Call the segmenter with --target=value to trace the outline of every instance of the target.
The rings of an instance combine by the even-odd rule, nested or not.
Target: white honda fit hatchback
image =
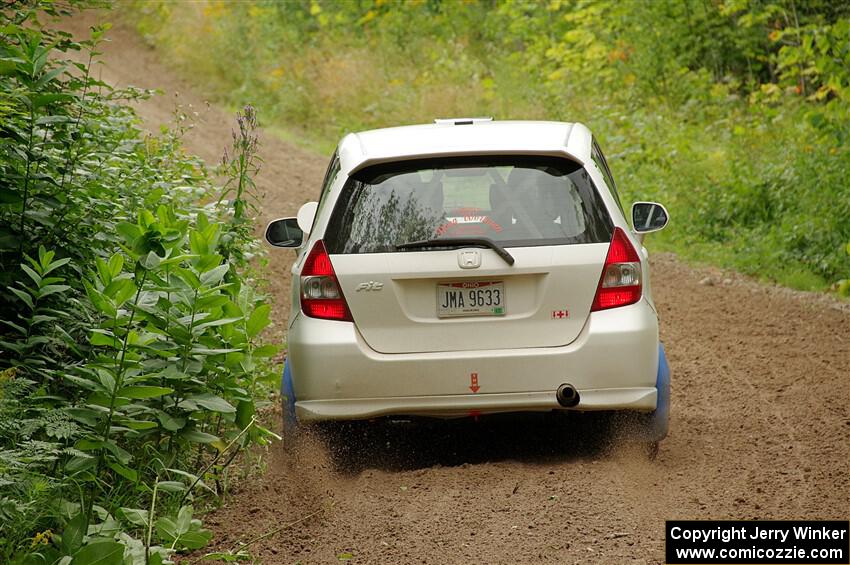
[[[659,203],[639,202],[632,207],[632,226],[627,223],[608,165],[588,129],[579,123],[500,121],[473,119],[436,120],[434,124],[383,129],[346,135],[332,158],[318,201],[305,204],[295,217],[270,222],[265,236],[272,245],[298,250],[292,273],[292,311],[288,324],[288,353],[282,384],[285,437],[305,422],[420,416],[447,418],[511,412],[570,411],[632,411],[644,441],[657,444],[668,432],[669,372],[659,340],[656,309],[652,299],[644,234],[665,227],[669,215]]]

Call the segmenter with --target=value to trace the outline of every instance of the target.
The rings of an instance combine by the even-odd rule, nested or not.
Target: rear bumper
[[[506,393],[355,399],[296,401],[297,415],[300,421],[363,419],[392,415],[421,416],[448,418],[514,412],[549,411],[563,408],[556,401],[554,391],[525,393]],[[655,409],[657,390],[653,388],[582,390],[580,408],[584,410],[631,410],[650,411]]]
[[[297,417],[302,420],[364,419],[389,415],[451,417],[505,412],[544,411],[562,408],[556,401],[555,391],[562,383],[569,383],[578,390],[581,400],[572,410],[628,410],[653,411],[657,406],[658,332],[655,312],[645,299],[631,306],[593,313],[577,339],[566,346],[441,353],[382,354],[370,349],[352,323],[319,320],[298,315],[289,331],[289,350]],[[472,392],[473,376],[480,389]]]

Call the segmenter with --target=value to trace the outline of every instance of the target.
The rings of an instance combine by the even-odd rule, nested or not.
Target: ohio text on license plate
[[[505,298],[504,281],[464,281],[460,282],[439,283],[437,289],[437,311],[439,317],[474,316],[501,316],[505,314]]]

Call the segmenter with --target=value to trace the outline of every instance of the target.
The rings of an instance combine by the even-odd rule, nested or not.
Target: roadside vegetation
[[[846,250],[850,229],[850,4],[825,0],[626,2],[615,0],[527,0],[413,1],[361,0],[354,2],[304,0],[284,2],[130,2],[129,7],[141,33],[171,62],[208,92],[234,107],[251,100],[289,136],[328,152],[343,132],[426,121],[440,116],[493,115],[500,119],[548,119],[586,122],[597,135],[627,200],[654,199],[669,205],[673,220],[669,229],[651,239],[651,245],[803,289],[827,289],[850,272]]]
[[[269,308],[250,265],[259,250],[251,228],[253,203],[251,175],[257,166],[254,110],[249,106],[238,114],[234,138],[219,170],[213,171],[183,150],[180,139],[187,118],[178,111],[174,127],[145,137],[128,103],[151,95],[139,90],[116,90],[94,78],[91,69],[106,28],[94,29],[90,39],[80,42],[44,23],[72,13],[67,3],[31,2],[8,5],[0,11],[0,367],[0,563],[129,565],[171,563],[176,553],[202,548],[212,536],[197,516],[228,491],[230,464],[241,450],[253,444],[266,444],[273,434],[258,424],[255,413],[267,394],[275,346],[263,344],[259,334],[269,323]],[[71,51],[86,53],[89,64],[73,62]]]

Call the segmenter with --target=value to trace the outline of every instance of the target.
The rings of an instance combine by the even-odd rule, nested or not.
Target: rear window
[[[565,159],[549,157],[488,156],[405,161],[375,166],[356,172],[346,183],[330,220],[324,239],[330,253],[370,253],[395,251],[398,245],[415,241],[467,237],[487,237],[505,247],[599,243],[611,241],[613,224],[586,170],[578,164]]]

